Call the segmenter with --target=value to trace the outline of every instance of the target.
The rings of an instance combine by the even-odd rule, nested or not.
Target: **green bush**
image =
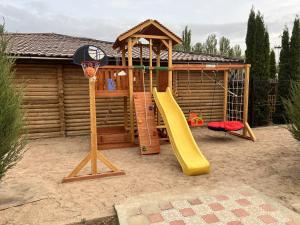
[[[287,118],[289,125],[289,129],[295,138],[300,141],[300,82],[292,84],[290,99],[284,99],[283,101],[287,116]]]
[[[8,47],[8,41],[7,36],[5,33],[4,25],[0,25],[0,180],[2,179],[7,171],[14,166],[21,157],[25,146],[26,138],[24,134],[25,133],[23,115],[21,108],[22,94],[21,88],[16,88],[13,84],[14,72],[13,68],[14,64],[14,60],[5,53]]]

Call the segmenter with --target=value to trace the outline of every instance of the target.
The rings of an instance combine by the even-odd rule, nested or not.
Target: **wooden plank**
[[[246,65],[245,66],[245,70],[244,87],[244,91],[243,96],[244,94],[243,105],[243,121],[244,127],[248,122],[248,108],[249,90],[249,83],[250,69],[250,65],[248,64]],[[245,126],[243,130],[243,135],[246,136],[248,131],[248,130]]]
[[[103,178],[108,177],[114,176],[125,175],[125,172],[123,171],[117,171],[115,172],[104,172],[96,174],[90,174],[81,176],[69,177],[64,178],[62,182],[63,183],[78,181],[93,179]]]
[[[153,66],[152,61],[153,54],[152,47],[153,49],[152,39],[150,39],[149,42],[149,66],[151,67]],[[149,73],[149,77],[150,81],[149,79],[150,87],[150,93],[152,93],[153,85],[153,70],[150,70]]]
[[[139,34],[133,34],[135,35],[130,36],[134,38],[138,38],[153,39],[166,40],[171,39],[167,36],[159,35],[155,35]]]
[[[128,72],[129,72],[128,76],[129,94],[129,98],[130,116],[130,126],[131,138],[131,142],[134,143],[134,114],[133,109],[134,105],[133,100],[133,72],[132,68],[131,68],[133,64],[132,59],[132,40],[130,37],[128,40],[128,65],[130,68]]]
[[[223,109],[224,107],[223,112],[223,121],[227,121],[227,110],[228,94],[228,71],[226,71],[228,70],[224,71],[224,104]]]
[[[172,68],[173,65],[172,60],[172,48],[173,50],[172,40],[169,40],[168,45],[168,68]],[[172,70],[169,70],[168,73],[168,86],[172,92]]]

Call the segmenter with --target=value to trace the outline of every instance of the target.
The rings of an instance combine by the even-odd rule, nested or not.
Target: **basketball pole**
[[[96,111],[96,99],[95,94],[96,76],[89,78],[89,86],[90,108],[90,133],[91,131],[90,140],[90,151],[81,161],[69,175],[62,180],[63,183],[82,180],[93,179],[112,176],[125,175],[124,171],[120,170],[105,157],[97,148],[97,134]],[[86,175],[78,175],[80,171],[84,168],[89,161],[91,162],[91,173]],[[97,160],[101,161],[104,165],[110,169],[110,171],[104,172],[98,172]]]

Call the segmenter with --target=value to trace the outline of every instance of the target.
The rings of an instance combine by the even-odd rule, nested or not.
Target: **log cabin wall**
[[[16,66],[16,83],[24,86],[24,99],[22,108],[24,109],[28,130],[28,134],[30,138],[70,136],[85,135],[89,134],[89,108],[88,81],[83,75],[82,69],[78,66],[67,64],[22,64],[18,63]],[[173,89],[177,100],[184,113],[188,115],[189,110],[202,113],[206,122],[210,119],[215,120],[222,120],[223,116],[223,95],[224,91],[221,86],[215,84],[213,73],[201,77],[200,72],[190,72],[190,82],[188,82],[188,73],[185,71],[173,76]],[[124,108],[124,100],[122,96],[117,98],[97,98],[97,126],[111,126],[123,124],[124,118],[123,112]],[[219,83],[223,86],[223,73],[219,73],[216,77]],[[146,74],[145,82],[146,90],[149,91],[149,80]],[[153,86],[156,87],[156,76],[154,72],[153,81]],[[187,92],[189,84],[191,92]]]

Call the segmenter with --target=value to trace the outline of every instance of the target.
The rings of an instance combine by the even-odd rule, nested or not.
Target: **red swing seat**
[[[208,129],[216,131],[225,131],[223,132],[230,131],[236,131],[240,130],[244,128],[244,124],[242,122],[238,121],[223,121],[219,122],[209,122],[208,125]]]

